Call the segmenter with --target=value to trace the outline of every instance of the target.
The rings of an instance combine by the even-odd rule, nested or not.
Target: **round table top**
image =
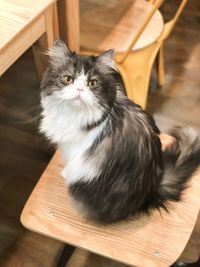
[[[80,2],[80,40],[81,50],[104,51],[112,48],[117,52],[124,52],[127,48],[147,17],[152,8],[152,4],[145,0],[105,0],[101,1],[93,0],[84,0]],[[140,49],[149,45],[156,41],[163,31],[164,25],[163,17],[159,11],[156,12],[135,45],[133,49],[134,50]]]

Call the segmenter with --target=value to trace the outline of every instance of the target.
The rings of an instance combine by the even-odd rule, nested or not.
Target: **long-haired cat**
[[[175,131],[170,134],[177,140],[171,146],[162,151],[159,136],[160,132],[152,117],[131,101],[127,97],[124,93],[124,87],[122,79],[112,58],[114,53],[110,50],[98,56],[82,56],[71,52],[62,41],[58,40],[50,51],[50,64],[43,78],[41,85],[41,91],[42,117],[40,129],[52,142],[57,144],[61,151],[66,162],[62,175],[66,182],[72,197],[81,209],[84,215],[93,220],[105,223],[112,223],[143,212],[147,213],[153,208],[167,207],[167,202],[179,200],[188,180],[200,164],[200,139],[192,130]]]

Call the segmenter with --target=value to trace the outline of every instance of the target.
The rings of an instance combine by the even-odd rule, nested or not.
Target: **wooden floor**
[[[21,226],[19,219],[21,211],[28,197],[52,155],[53,150],[38,133],[39,107],[39,82],[36,73],[31,50],[29,50],[4,74],[0,81],[0,149],[0,171],[1,175],[0,184],[0,266],[5,267],[48,267],[55,266],[57,260],[61,252],[63,245],[59,242],[28,231]],[[200,33],[200,1],[194,0],[190,0],[188,5],[177,25],[173,33],[165,45],[166,85],[161,89],[157,89],[155,71],[153,72],[147,110],[151,112],[162,129],[167,129],[172,125],[190,125],[200,129]],[[169,0],[165,7],[167,17],[172,13],[174,0]]]

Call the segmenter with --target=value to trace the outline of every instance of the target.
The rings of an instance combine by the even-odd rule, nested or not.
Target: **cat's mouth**
[[[83,101],[84,103],[85,94],[86,94],[85,90],[83,90],[77,89],[77,91],[76,95],[74,99],[77,100]]]
[[[83,102],[83,97],[81,93],[80,92],[76,95],[75,99],[82,100]]]
[[[80,93],[76,94],[72,99],[72,101],[79,103],[83,102],[84,104],[84,98],[82,94]]]

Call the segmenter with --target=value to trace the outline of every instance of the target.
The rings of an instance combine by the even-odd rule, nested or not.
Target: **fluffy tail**
[[[187,187],[187,183],[200,165],[200,138],[194,130],[190,128],[178,128],[169,134],[176,138],[176,142],[174,143],[163,152],[164,168],[164,173],[163,178],[160,189],[160,196],[163,201],[164,202],[169,200],[176,201],[180,200],[183,190]]]

